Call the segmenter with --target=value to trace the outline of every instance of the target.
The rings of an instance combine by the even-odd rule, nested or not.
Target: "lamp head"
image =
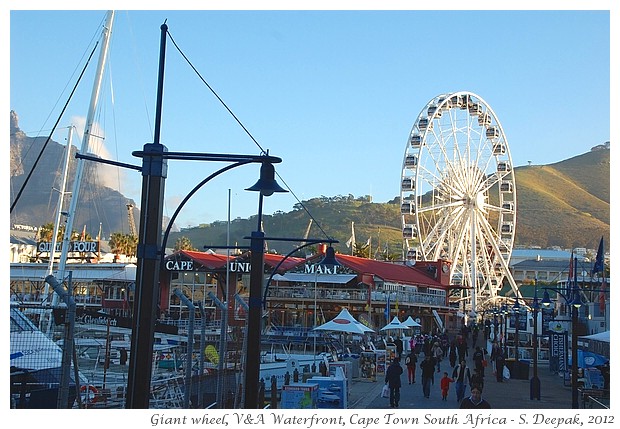
[[[550,297],[548,291],[545,290],[543,298],[541,302],[544,305],[542,306],[548,307],[552,304],[551,303]]]
[[[515,311],[519,311],[520,309],[520,305],[519,301],[518,296],[517,296],[514,304],[512,308],[514,312]]]
[[[271,162],[262,162],[260,173],[260,177],[258,181],[252,186],[244,190],[251,191],[256,191],[260,192],[263,196],[269,196],[276,192],[289,192],[284,189],[276,182],[275,177],[275,168]]]
[[[580,295],[581,295],[579,291],[574,289],[573,298],[570,303],[573,307],[577,308],[581,307],[582,303]]]
[[[334,247],[331,246],[327,247],[326,252],[324,258],[320,261],[318,265],[332,266],[340,266],[341,264],[336,260]]]

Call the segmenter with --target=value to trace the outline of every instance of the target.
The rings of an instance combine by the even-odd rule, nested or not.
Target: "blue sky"
[[[617,97],[610,97],[610,14],[611,2],[593,2],[603,10],[447,10],[199,11],[116,11],[109,66],[100,119],[105,131],[105,157],[138,165],[141,161],[130,154],[153,140],[160,27],[166,19],[171,36],[195,67],[263,148],[284,161],[275,166],[283,184],[293,191],[266,198],[263,212],[290,211],[297,202],[324,195],[372,195],[374,202],[385,202],[399,195],[402,161],[409,132],[421,109],[437,94],[464,90],[476,93],[489,104],[504,127],[514,165],[549,164],[588,152],[592,147],[610,140],[610,98],[617,104]],[[10,11],[10,108],[19,114],[21,129],[31,136],[47,134],[57,118],[87,54],[100,33],[105,11]],[[197,77],[168,38],[161,142],[172,151],[259,154],[259,148]],[[204,186],[186,205],[176,223],[182,227],[228,219],[228,188],[232,196],[230,217],[249,217],[257,212],[257,194],[242,190],[256,182],[259,166],[244,166],[225,173]],[[180,200],[201,180],[225,164],[170,161],[166,186],[166,215],[171,216]],[[92,85],[92,69],[86,76],[59,125],[65,127],[86,117]],[[109,175],[111,185],[140,203],[141,174],[128,170]],[[67,131],[58,129],[53,139],[64,143]]]

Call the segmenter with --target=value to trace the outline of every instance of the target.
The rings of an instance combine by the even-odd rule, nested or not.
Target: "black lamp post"
[[[501,308],[501,312],[503,316],[503,353],[505,358],[509,357],[508,356],[507,339],[507,321],[508,309],[506,304],[502,304]]]
[[[159,254],[161,239],[164,189],[167,172],[167,162],[163,155],[168,150],[160,142],[161,115],[162,107],[166,37],[167,27],[164,23],[161,30],[158,87],[154,139],[154,143],[144,145],[142,156],[142,180],[141,207],[137,254],[137,262],[131,344],[131,358],[129,362],[126,408],[149,408],[151,374],[154,338],[154,327],[156,316],[156,299],[159,286],[159,275],[161,258]]]
[[[494,341],[498,341],[498,327],[499,323],[497,319],[497,315],[498,311],[496,307],[494,307],[493,310],[493,330],[494,328],[493,337]]]
[[[576,269],[577,267],[577,258],[574,258],[574,272],[571,290],[570,298],[565,295],[559,290],[555,288],[543,288],[545,291],[543,299],[541,302],[544,306],[549,306],[551,302],[549,295],[548,290],[552,290],[559,294],[565,301],[571,310],[571,358],[572,362],[571,369],[571,377],[572,409],[579,409],[577,379],[578,381],[578,353],[577,334],[576,329],[578,321],[578,311],[582,304],[581,297],[581,291],[577,283]],[[568,275],[570,280],[571,274]]]
[[[519,333],[520,315],[520,311],[521,307],[519,301],[518,295],[517,294],[515,302],[512,308],[514,314],[515,326],[515,340],[514,338],[515,346],[515,368],[519,367],[518,366],[519,358]]]
[[[262,292],[264,276],[264,233],[261,227],[262,216],[263,196],[269,196],[276,192],[287,192],[275,182],[275,171],[272,163],[263,163],[261,167],[261,175],[258,182],[247,190],[259,192],[259,197],[257,223],[257,230],[251,233],[251,242],[250,246],[251,254],[251,263],[248,307],[247,340],[247,352],[246,357],[244,393],[244,408],[249,409],[259,408],[258,400],[259,395],[260,354],[261,336]]]
[[[534,324],[533,329],[533,375],[530,381],[530,400],[535,399],[540,400],[541,389],[540,382],[538,375],[538,319],[539,301],[537,295],[537,279],[535,279],[535,285],[534,296],[531,309],[532,307]]]

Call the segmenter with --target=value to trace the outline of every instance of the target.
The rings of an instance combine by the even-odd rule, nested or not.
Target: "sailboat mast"
[[[60,221],[64,204],[64,198],[66,191],[66,187],[69,167],[73,133],[75,128],[73,125],[69,127],[64,164],[62,183],[59,191],[59,195],[52,236],[51,247],[49,253],[49,258],[47,275],[53,274],[53,266],[56,252],[57,238],[60,227]],[[47,296],[49,286],[46,282],[45,291],[45,296]]]
[[[84,154],[88,152],[92,131],[94,124],[94,118],[98,103],[105,66],[107,58],[114,16],[114,11],[108,11],[105,24],[102,33],[102,45],[94,83],[82,141],[80,153]],[[84,168],[84,159],[78,159],[77,162],[74,184],[67,219],[66,226],[63,238],[62,251],[56,276],[59,281],[62,282],[65,270],[74,218],[79,197],[80,186]],[[56,294],[54,298],[56,301]]]

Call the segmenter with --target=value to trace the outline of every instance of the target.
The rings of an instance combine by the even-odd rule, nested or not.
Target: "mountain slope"
[[[602,235],[609,244],[610,222],[610,151],[608,143],[596,146],[590,152],[550,165],[516,167],[515,172],[517,202],[516,245],[571,248],[576,247],[596,248]],[[312,214],[313,221],[309,233],[310,238],[324,238],[329,236],[340,241],[335,247],[340,253],[351,253],[345,244],[351,235],[351,221],[355,224],[356,242],[363,244],[370,240],[373,256],[387,249],[388,253],[400,255],[402,243],[400,207],[398,197],[387,203],[371,203],[366,197],[340,196],[316,197],[295,205],[291,211],[264,215],[264,227],[267,236],[301,238],[305,235]],[[115,190],[98,184],[96,166],[87,162],[87,168],[91,168],[85,177],[74,228],[80,231],[85,224],[88,232],[95,237],[101,222],[103,235],[107,237],[113,232],[129,233],[126,203],[134,203]],[[57,193],[52,191],[53,183],[59,183],[63,146],[51,141],[29,184],[11,216],[11,223],[38,226],[52,222]],[[45,140],[41,137],[27,137],[18,127],[16,114],[11,112],[10,158],[11,162],[11,203]],[[226,245],[227,225],[225,221],[217,221],[170,234],[167,247],[172,247],[180,236],[186,236],[198,250]],[[248,246],[250,241],[243,239],[255,229],[256,219],[235,219],[231,224],[231,245]],[[268,243],[269,248],[281,253],[287,253],[301,243],[279,242],[274,240]]]
[[[610,152],[608,146],[594,148],[591,152],[551,165],[516,167],[515,171],[517,194],[517,217],[515,245],[570,248],[578,247],[595,248],[602,235],[609,244],[610,222]],[[339,252],[350,253],[345,244],[351,235],[351,221],[355,224],[356,241],[363,245],[369,238],[374,254],[379,247],[382,252],[387,244],[389,253],[400,253],[402,245],[400,218],[400,207],[397,198],[388,203],[370,203],[364,198],[337,196],[314,198],[302,203],[315,219],[310,230],[310,237],[326,237],[316,224],[321,225],[326,234],[341,242],[335,246]],[[265,235],[283,237],[303,237],[309,222],[309,217],[299,204],[290,212],[264,216]],[[208,225],[184,230],[170,235],[168,247],[172,247],[177,237],[186,236],[200,251],[204,247],[221,246],[225,244],[226,222],[215,222]],[[247,245],[247,240],[241,239],[248,235],[256,223],[248,220],[234,220],[230,226],[234,244]],[[296,246],[288,243],[270,242],[269,248],[285,254]]]

